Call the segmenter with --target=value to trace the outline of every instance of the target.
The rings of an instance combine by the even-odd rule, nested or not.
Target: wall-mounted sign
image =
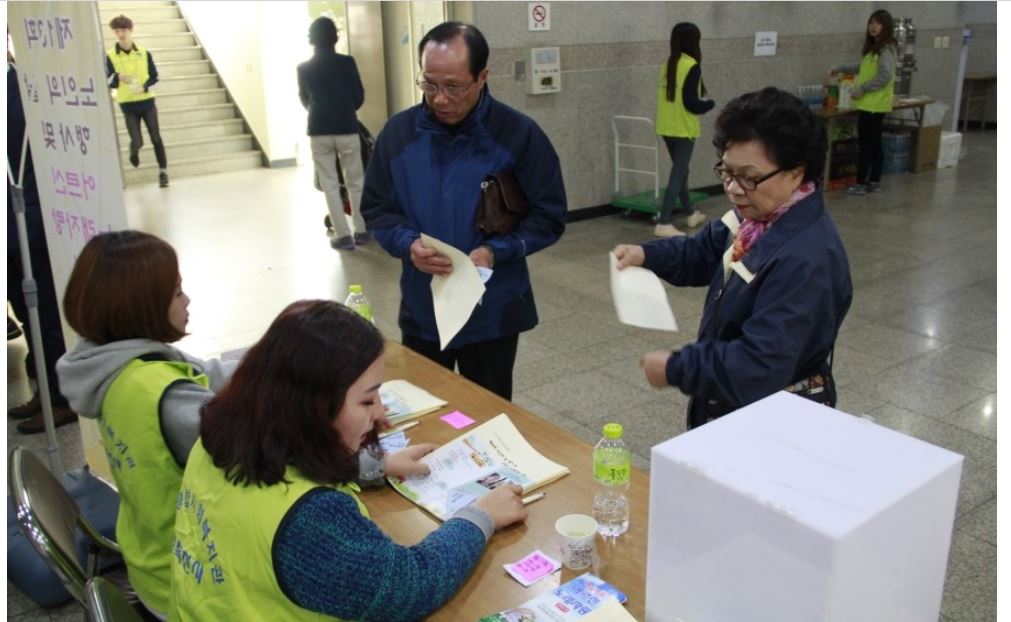
[[[550,2],[528,2],[528,29],[531,31],[548,31],[551,29],[550,22]]]
[[[764,32],[756,32],[754,48],[754,56],[775,56],[777,45],[777,31],[766,31]]]

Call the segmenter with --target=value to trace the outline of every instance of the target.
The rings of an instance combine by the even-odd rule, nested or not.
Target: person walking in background
[[[40,331],[47,379],[55,426],[59,427],[77,421],[78,417],[70,408],[66,399],[61,393],[56,370],[57,360],[65,353],[65,344],[57,297],[44,229],[43,218],[30,147],[25,159],[23,177],[19,169],[26,124],[18,83],[18,75],[12,54],[8,50],[7,82],[8,164],[15,180],[21,179],[25,206],[25,222],[32,271],[37,287],[39,327],[32,328],[28,320],[28,308],[22,288],[24,273],[20,251],[20,245],[9,182],[7,198],[7,297],[17,318],[27,329]],[[37,389],[28,402],[7,410],[9,417],[16,420],[23,419],[16,428],[24,434],[42,433],[45,429],[40,395]],[[32,350],[33,345],[30,331],[27,340],[28,351],[25,363],[28,377],[37,380],[34,356],[41,355]],[[11,321],[8,316],[8,339],[11,339]]]
[[[297,66],[298,92],[302,104],[308,112],[307,134],[310,141],[315,170],[321,188],[325,195],[331,223],[335,230],[335,235],[330,242],[332,248],[342,250],[354,250],[355,246],[367,243],[369,238],[360,207],[364,176],[356,112],[364,102],[364,90],[354,57],[337,53],[335,47],[338,41],[338,30],[333,20],[327,17],[319,17],[310,24],[308,38],[314,49],[313,58]],[[344,212],[337,166],[342,168],[351,206],[354,228],[353,237]]]
[[[885,115],[892,111],[896,62],[895,40],[893,33],[893,19],[888,11],[879,10],[872,13],[867,23],[866,34],[862,52],[863,56],[859,65],[845,65],[837,68],[833,71],[858,75],[852,95],[855,108],[859,109],[858,122],[858,143],[859,149],[857,183],[846,189],[849,194],[864,195],[868,192],[879,192],[884,157],[882,141],[882,126]]]
[[[404,345],[452,370],[458,365],[463,376],[506,399],[511,399],[513,371],[520,332],[532,329],[539,322],[526,257],[557,242],[564,231],[567,202],[559,158],[548,137],[532,118],[492,98],[487,85],[489,44],[477,27],[459,22],[448,22],[436,26],[422,38],[418,50],[422,70],[417,82],[424,95],[423,102],[392,117],[377,138],[368,169],[362,209],[370,230],[386,251],[402,261],[400,321]],[[466,252],[475,266],[494,270],[481,301],[458,334],[442,349],[439,342],[431,285],[433,276],[451,274],[452,260],[423,244],[422,232]],[[512,230],[506,233],[484,233],[475,226],[482,183],[489,174],[512,173],[530,211]]]
[[[689,165],[695,140],[700,134],[699,116],[714,108],[715,102],[701,99],[706,93],[701,73],[700,31],[694,23],[683,22],[675,25],[671,31],[669,59],[661,67],[657,92],[656,132],[662,138],[673,162],[654,234],[658,237],[671,237],[685,234],[673,225],[672,216],[676,201],[680,199],[681,211],[686,217],[687,227],[693,228],[706,221],[706,215],[693,209],[688,186]]]
[[[140,128],[141,119],[146,125],[155,153],[159,169],[159,187],[168,187],[167,158],[164,145],[160,135],[158,116],[154,93],[150,90],[158,81],[158,73],[152,56],[147,49],[139,46],[133,40],[133,21],[128,17],[121,14],[111,20],[109,25],[117,39],[116,45],[107,52],[106,67],[108,86],[116,91],[116,97],[121,109],[130,139],[129,161],[134,168],[140,165],[139,152],[143,145],[143,139]]]

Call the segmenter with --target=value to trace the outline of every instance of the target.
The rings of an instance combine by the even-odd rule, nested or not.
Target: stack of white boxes
[[[646,622],[771,622],[934,621],[938,620],[963,458],[957,454],[783,391],[699,428],[655,446],[652,451],[646,599]]]

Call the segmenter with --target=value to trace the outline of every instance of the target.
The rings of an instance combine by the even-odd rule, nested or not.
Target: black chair
[[[93,622],[144,622],[145,618],[141,616],[128,600],[126,596],[113,584],[100,577],[94,577],[87,582],[85,589],[85,600],[87,610]]]

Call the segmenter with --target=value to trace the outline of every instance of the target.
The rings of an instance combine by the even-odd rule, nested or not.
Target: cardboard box
[[[940,143],[940,150],[937,165],[938,169],[957,166],[961,153],[961,143],[962,135],[957,132],[942,132]]]
[[[940,149],[941,125],[921,127],[918,132],[914,132],[914,143],[911,153],[910,172],[919,172],[936,170]]]
[[[646,622],[850,622],[856,620],[897,622],[938,620],[963,458],[957,454],[783,391],[657,446],[652,449],[646,594]]]

